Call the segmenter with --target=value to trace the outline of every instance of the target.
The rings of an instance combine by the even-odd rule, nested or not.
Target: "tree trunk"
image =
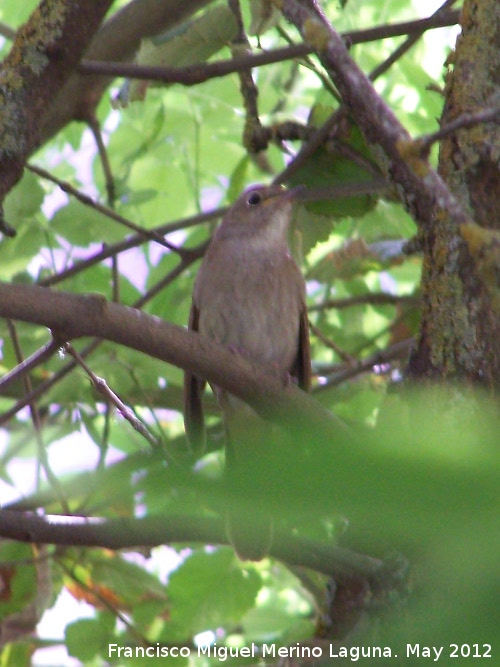
[[[461,380],[497,389],[500,385],[500,174],[499,166],[500,124],[491,122],[463,128],[445,138],[441,144],[438,171],[470,215],[471,223],[458,226],[437,212],[432,226],[422,231],[422,247],[424,256],[422,280],[423,302],[421,336],[418,347],[411,360],[410,371],[413,377],[423,377]],[[441,122],[442,128],[460,116],[498,105],[500,77],[500,6],[497,0],[465,0],[462,17],[462,34],[458,39],[445,91],[446,99]]]

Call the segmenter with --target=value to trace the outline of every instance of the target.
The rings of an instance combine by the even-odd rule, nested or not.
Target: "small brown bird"
[[[195,282],[189,328],[224,344],[255,362],[274,370],[285,378],[291,375],[305,391],[309,390],[311,375],[309,341],[304,279],[289,251],[287,237],[292,208],[293,191],[286,191],[278,186],[254,186],[244,192],[227,212],[209,247]],[[245,476],[254,457],[265,456],[266,439],[270,428],[247,404],[217,387],[212,387],[223,412],[226,435],[226,468],[229,483]],[[245,518],[239,511],[230,509],[228,513],[228,530],[230,539],[238,555],[244,559],[260,560],[267,552],[271,540],[272,528],[269,518],[259,523],[257,511]],[[194,449],[201,450],[206,439],[201,398],[206,381],[186,372],[184,386],[184,418],[187,437]]]

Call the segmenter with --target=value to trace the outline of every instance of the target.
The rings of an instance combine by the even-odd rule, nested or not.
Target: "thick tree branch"
[[[128,518],[110,519],[52,515],[43,518],[35,514],[9,510],[0,510],[0,535],[5,538],[26,542],[123,549],[141,546],[155,546],[168,543],[198,541],[202,543],[228,544],[224,522],[219,518],[186,516],[150,517],[142,519]],[[377,559],[361,555],[336,546],[320,544],[312,541],[277,533],[274,537],[271,555],[293,565],[302,565],[334,577],[338,580],[357,574],[377,581],[385,571],[384,563]]]
[[[76,364],[75,359],[49,378],[42,382],[31,392],[25,395],[9,410],[4,413],[0,416],[0,423],[7,423],[23,407],[45,393],[72,371]],[[160,291],[166,287],[191,264],[196,260],[201,249],[193,250],[189,255],[185,255],[179,263],[162,279],[140,297],[133,305],[134,308],[141,308]],[[80,351],[80,355],[83,359],[95,351],[102,341],[100,338],[94,338],[84,349]],[[5,382],[0,380],[0,396],[9,382],[9,376]],[[9,375],[11,378],[15,371],[12,371]],[[60,345],[64,343],[64,340],[59,340]],[[75,274],[79,265],[74,268]],[[58,339],[56,331],[55,339]]]
[[[211,383],[223,387],[251,405],[265,418],[285,422],[288,429],[302,431],[305,422],[315,423],[316,436],[329,440],[341,425],[333,416],[291,383],[285,384],[283,379],[264,371],[227,348],[197,334],[125,306],[109,302],[100,295],[85,296],[53,291],[35,286],[0,283],[0,316],[46,326],[55,332],[59,338],[69,340],[80,337],[89,336],[106,339],[129,347],[204,377]]]
[[[95,36],[85,54],[87,59],[107,61],[127,61],[133,58],[143,38],[152,36],[168,30],[185,20],[213,0],[185,0],[181,3],[176,0],[133,0],[107,20]],[[84,77],[75,73],[66,84],[51,106],[40,131],[41,143],[47,141],[71,121],[76,120],[87,121],[94,113],[95,108],[112,79],[100,76],[90,76]]]
[[[0,95],[2,102],[0,113],[0,125],[2,136],[0,148],[0,201],[21,176],[24,164],[29,154],[39,146],[41,121],[50,107],[50,103],[68,80],[113,0],[82,0],[77,3],[60,0],[52,2],[44,0],[23,27],[19,30],[10,53],[4,61],[0,77]]]
[[[432,224],[433,215],[439,214],[447,217],[456,225],[468,223],[468,217],[441,179],[425,160],[412,151],[413,143],[410,136],[387,105],[377,93],[368,78],[350,56],[342,38],[327,21],[315,1],[307,3],[296,0],[284,0],[276,3],[281,7],[289,20],[298,28],[306,42],[313,46],[342,96],[343,101],[372,147],[381,166],[393,182],[400,186],[400,193],[405,204],[417,222],[424,228]]]

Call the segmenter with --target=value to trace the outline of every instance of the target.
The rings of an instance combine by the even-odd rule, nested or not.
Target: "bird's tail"
[[[229,501],[226,516],[228,538],[240,559],[258,561],[268,554],[272,542],[273,522],[266,501],[270,496],[271,470],[266,463],[269,458],[269,438],[272,425],[261,418],[244,403],[224,409],[224,416],[226,435],[226,475]]]

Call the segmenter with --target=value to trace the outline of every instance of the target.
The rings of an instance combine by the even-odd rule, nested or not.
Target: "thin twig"
[[[240,83],[240,92],[242,97],[245,114],[243,134],[243,144],[251,159],[258,162],[259,168],[272,174],[272,170],[263,151],[267,148],[268,143],[264,135],[258,107],[258,89],[255,83],[251,69],[245,68],[238,71],[238,75]],[[231,54],[234,62],[241,57],[251,56],[251,47],[244,28],[244,24],[239,0],[228,0],[229,6],[236,20],[238,28],[237,34],[231,45]]]
[[[15,40],[17,33],[16,31],[6,24],[2,22],[0,22],[0,35],[5,38],[10,40],[11,41]]]
[[[415,340],[411,338],[392,344],[384,350],[378,351],[366,359],[358,361],[353,365],[349,361],[347,369],[343,364],[340,371],[330,372],[326,377],[326,381],[315,386],[312,393],[316,395],[332,388],[338,386],[346,381],[364,373],[373,371],[374,366],[381,366],[387,364],[396,359],[406,358],[415,344]]]
[[[99,120],[93,113],[91,116],[87,118],[87,122],[95,140],[105,179],[105,184],[108,200],[108,206],[113,209],[116,195],[114,180],[106,146],[105,147]]]
[[[143,234],[138,234],[113,245],[109,245],[103,250],[91,256],[84,260],[79,260],[71,267],[54,275],[43,278],[38,281],[38,285],[47,287],[52,286],[72,277],[96,264],[142,244],[146,241]],[[206,213],[201,213],[173,222],[162,225],[155,229],[156,233],[161,234],[168,234],[179,230],[184,229],[217,219],[226,212],[227,207],[223,207]],[[190,256],[193,262],[202,256],[206,248],[206,244],[201,244],[193,249],[183,249],[184,260]]]
[[[277,184],[285,182],[289,180],[291,176],[301,169],[304,165],[314,154],[319,147],[323,145],[345,114],[345,109],[341,108],[334,111],[324,123],[311,137],[307,143],[303,143],[302,147],[294,158],[287,166],[273,181]]]
[[[382,292],[377,293],[372,293],[345,298],[333,299],[327,299],[318,304],[314,304],[308,307],[309,312],[321,311],[329,309],[341,309],[361,305],[379,305],[392,304],[396,305],[402,303],[416,303],[418,298],[413,295],[394,295]]]
[[[237,72],[296,58],[301,58],[311,53],[315,50],[306,44],[298,44],[272,50],[268,52],[237,57],[231,60],[221,60],[210,63],[180,67],[143,66],[132,63],[109,62],[86,60],[82,60],[78,68],[80,74],[92,75],[96,74],[115,77],[122,77],[151,80],[166,83],[179,83],[188,86],[199,84],[213,78],[221,77]],[[442,16],[386,26],[380,26],[362,31],[347,32],[343,36],[348,44],[356,44],[410,33],[415,31],[422,32],[432,28],[437,28],[457,24],[459,12],[448,12]]]
[[[42,382],[27,395],[17,401],[15,405],[0,415],[0,426],[6,424],[12,418],[22,409],[32,401],[36,400],[40,396],[47,392],[73,370],[77,367],[76,361],[72,361],[55,373],[48,379]],[[85,357],[96,349],[102,341],[99,339],[95,339],[79,353]],[[59,343],[59,347],[62,347],[62,343]]]
[[[460,10],[445,10],[443,6],[439,10],[427,18],[398,23],[381,25],[370,28],[343,33],[342,36],[349,46],[374,41],[416,33],[420,33],[427,30],[456,25],[459,21],[460,17]]]
[[[271,64],[303,56],[312,51],[308,45],[300,44],[253,55],[237,56],[231,60],[221,60],[206,64],[193,65],[185,67],[174,67],[144,66],[132,63],[108,62],[82,60],[77,70],[82,74],[96,74],[117,77],[123,77],[158,81],[166,84],[177,83],[187,86],[197,85],[208,80],[251,69],[255,67]]]
[[[369,75],[369,80],[374,81],[384,73],[412,47],[424,34],[428,28],[421,25],[420,28],[418,28],[383,62],[374,69]],[[451,6],[455,4],[456,0],[446,0],[442,6],[429,18],[429,20],[438,19],[442,15],[446,16]]]
[[[68,503],[62,488],[58,479],[51,468],[42,435],[42,423],[37,405],[34,400],[30,400],[27,404],[29,408],[38,449],[38,462],[45,473],[48,481],[54,490],[61,504],[63,511],[69,514],[70,512]],[[23,364],[24,359],[16,328],[11,319],[7,319],[7,325],[11,338],[15,354],[18,364]],[[22,381],[25,389],[26,395],[31,395],[33,390],[29,373],[25,373],[22,377]]]
[[[138,233],[148,240],[154,241],[172,251],[182,255],[183,250],[173,245],[167,241],[157,232],[153,230],[148,230],[143,228],[115,212],[114,210],[97,202],[87,195],[75,188],[69,183],[59,179],[46,170],[31,164],[29,164],[25,167],[32,172],[56,184],[66,193],[74,197],[83,204],[92,208],[100,213],[133,231]]]
[[[340,348],[334,341],[330,339],[322,332],[320,328],[315,325],[309,320],[309,328],[318,339],[322,342],[324,346],[332,350],[345,362],[352,364],[356,362],[356,358],[351,355]]]
[[[319,201],[340,199],[355,196],[375,194],[384,194],[390,190],[390,186],[386,180],[380,177],[364,182],[355,182],[321,188],[322,187],[299,190],[295,196],[297,202]]]
[[[313,72],[318,78],[322,84],[325,90],[331,94],[333,98],[340,102],[340,97],[334,85],[328,76],[320,66],[315,61],[310,55],[304,55],[301,59],[296,61],[306,68]],[[287,32],[282,26],[278,26],[277,29],[278,34],[290,45],[294,45],[294,42]]]
[[[433,144],[454,133],[461,129],[473,127],[479,124],[491,122],[496,123],[500,123],[500,106],[495,106],[474,112],[462,114],[442,127],[437,131],[431,134],[425,135],[415,141],[415,147],[420,153],[424,157],[428,155]]]
[[[31,372],[36,368],[50,359],[60,349],[60,343],[52,338],[49,342],[26,359],[22,361],[13,369],[4,374],[0,379],[0,395],[5,396],[7,389],[11,384],[16,382],[23,378],[23,376]]]
[[[112,300],[116,303],[120,303],[120,284],[118,266],[118,259],[116,254],[111,257],[111,267],[112,289]]]
[[[113,392],[104,379],[96,375],[80,354],[75,349],[70,343],[65,343],[64,348],[76,361],[89,377],[95,390],[104,397],[105,402],[113,405],[140,435],[141,435],[154,447],[158,445],[158,441],[148,430],[145,426],[133,413],[118,396],[115,392]]]
[[[76,574],[73,568],[69,568],[59,557],[56,561],[58,565],[75,584],[80,587],[89,594],[95,598],[109,611],[120,620],[130,633],[138,642],[142,646],[150,646],[150,642],[141,634],[130,620],[102,594],[97,586],[93,587],[89,585]]]

